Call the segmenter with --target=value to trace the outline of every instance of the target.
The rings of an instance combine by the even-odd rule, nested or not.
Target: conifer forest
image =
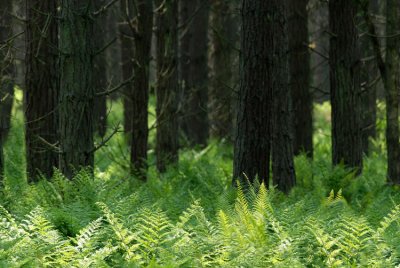
[[[0,0],[0,267],[77,267],[161,267],[289,268],[306,267],[400,267],[400,0]]]

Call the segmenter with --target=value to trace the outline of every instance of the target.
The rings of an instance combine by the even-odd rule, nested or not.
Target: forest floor
[[[12,128],[5,148],[6,166],[4,185],[0,195],[0,267],[369,267],[394,267],[400,265],[400,191],[385,184],[386,167],[383,119],[378,120],[378,139],[372,142],[373,149],[369,157],[364,157],[364,169],[362,175],[355,178],[354,173],[341,167],[331,167],[330,136],[330,108],[328,104],[315,105],[314,161],[302,156],[296,158],[297,185],[287,197],[270,186],[268,191],[264,185],[253,185],[246,193],[231,186],[233,148],[225,142],[212,141],[207,148],[200,150],[189,149],[181,151],[179,168],[172,168],[160,176],[155,170],[154,141],[154,130],[150,132],[149,178],[147,183],[132,180],[129,175],[129,151],[122,133],[117,134],[107,145],[96,152],[94,178],[86,171],[80,172],[72,182],[57,172],[51,180],[43,180],[33,186],[26,183],[23,137],[23,122],[21,100],[17,97],[12,120]],[[116,125],[122,116],[122,106],[114,101],[110,106],[109,125]],[[153,105],[150,110],[150,126],[155,122]],[[381,111],[385,108],[379,105]]]

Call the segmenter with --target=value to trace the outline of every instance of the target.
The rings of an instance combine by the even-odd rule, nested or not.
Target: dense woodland
[[[0,0],[0,267],[400,267],[400,0]]]

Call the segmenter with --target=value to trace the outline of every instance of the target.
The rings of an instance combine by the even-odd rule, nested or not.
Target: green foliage
[[[24,175],[23,142],[21,117],[17,111],[9,141],[6,145],[7,163],[6,176],[0,197],[0,267],[394,267],[400,264],[400,239],[398,235],[400,218],[400,194],[398,190],[385,185],[385,157],[375,150],[370,157],[365,159],[365,167],[362,175],[356,178],[353,171],[330,165],[328,107],[317,106],[317,116],[315,140],[316,146],[315,159],[311,161],[302,155],[295,159],[298,183],[288,196],[262,184],[231,186],[231,169],[232,149],[228,144],[214,141],[202,151],[188,149],[181,152],[179,168],[174,168],[161,175],[155,171],[153,150],[149,150],[150,160],[149,181],[144,183],[129,177],[129,160],[124,136],[120,133],[96,154],[96,168],[93,175],[87,170],[81,170],[71,182],[58,172],[49,180],[42,180],[34,185],[27,184]],[[118,117],[111,112],[110,118],[115,122]],[[376,148],[382,148],[379,141],[375,141]],[[121,112],[118,104],[113,111]]]

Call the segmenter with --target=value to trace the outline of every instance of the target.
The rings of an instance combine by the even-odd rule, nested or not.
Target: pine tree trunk
[[[62,153],[60,161],[60,169],[68,178],[72,178],[75,172],[84,167],[93,167],[94,157],[93,133],[94,127],[93,123],[94,115],[94,98],[95,93],[92,78],[94,48],[93,41],[93,23],[91,17],[92,7],[92,1],[88,0],[61,0],[61,16],[59,28],[60,32],[59,47],[61,53],[60,62],[60,72],[61,76],[59,105],[60,119],[60,145]]]
[[[3,47],[0,51],[0,181],[4,171],[4,164],[3,145],[8,133],[10,126],[11,110],[13,101],[14,71],[14,67],[11,54],[11,45]],[[0,44],[5,44],[8,39],[12,36],[11,18],[12,6],[12,2],[9,0],[0,1]]]
[[[341,0],[333,0],[329,2],[330,22],[330,51],[329,55],[330,61],[330,79],[331,93],[332,115],[332,155],[333,164],[336,165],[342,162],[348,167],[357,168],[360,173],[362,169],[362,151],[361,128],[360,70],[360,54],[358,46],[358,34],[355,22],[355,17],[357,13],[357,5],[355,1]]]
[[[153,9],[152,0],[142,0],[136,2],[137,14],[137,25],[136,32],[134,36],[134,76],[133,87],[130,96],[132,96],[131,102],[132,120],[131,149],[131,163],[132,171],[138,175],[143,179],[146,179],[147,163],[148,133],[148,113],[149,91],[149,75],[150,53],[152,36],[153,20]]]
[[[234,7],[233,3],[222,0],[216,0],[212,2],[212,11],[210,20],[211,26],[211,40],[212,46],[210,55],[211,75],[211,82],[209,93],[209,106],[210,136],[218,139],[227,138],[231,139],[233,128],[233,106],[232,108],[233,96],[234,52],[236,27],[234,12]]]
[[[237,122],[234,152],[234,159],[233,184],[238,179],[244,182],[247,178],[252,182],[257,178],[269,185],[270,140],[271,136],[271,110],[272,88],[268,86],[271,76],[269,63],[272,38],[271,33],[268,29],[270,22],[266,15],[270,12],[270,5],[271,1],[259,0],[242,0],[241,16],[242,18],[240,63],[241,68],[239,96],[237,114]]]
[[[178,107],[179,103],[178,98],[178,41],[177,30],[178,22],[177,17],[178,7],[177,0],[158,0],[157,3],[158,6],[164,2],[165,7],[157,13],[157,77],[156,98],[157,104],[156,108],[157,120],[156,152],[157,156],[157,169],[161,172],[165,172],[167,165],[178,163],[178,151],[179,147],[178,140]]]
[[[57,129],[58,115],[57,104],[59,91],[57,57],[58,35],[57,23],[56,19],[57,7],[56,2],[52,0],[31,0],[26,2],[28,24],[26,30],[26,46],[27,50],[26,57],[26,87],[24,99],[26,126],[26,133],[25,137],[26,141],[27,167],[28,177],[30,181],[36,181],[42,173],[47,179],[52,176],[54,167],[58,167],[58,153],[48,144],[55,144],[58,140]],[[46,29],[46,34],[43,33],[43,29]]]
[[[272,149],[272,161],[273,181],[274,185],[277,185],[278,189],[286,193],[295,185],[295,174],[293,156],[293,124],[291,90],[288,86],[289,77],[288,52],[288,30],[286,16],[287,9],[285,1],[277,0],[270,0],[270,6],[266,15],[270,18],[270,22],[267,27],[269,44],[268,54],[268,67],[267,71],[269,75],[267,82],[267,86],[271,88],[272,94]]]
[[[400,45],[400,38],[398,34],[400,30],[400,2],[396,0],[387,0],[387,14],[386,35],[391,37],[386,39],[386,120],[387,126],[386,131],[387,147],[388,169],[388,183],[400,185],[400,154],[399,131],[399,83],[400,61],[399,53]]]
[[[133,74],[134,64],[134,49],[133,34],[132,30],[129,25],[129,21],[130,21],[134,18],[133,9],[133,0],[125,0],[120,2],[121,14],[121,20],[119,23],[119,29],[121,48],[121,53],[122,79],[125,81],[131,78]],[[123,123],[125,131],[129,144],[131,140],[133,119],[132,115],[133,111],[132,91],[133,85],[133,80],[122,88],[123,109],[124,119]]]
[[[310,80],[311,76],[310,69],[310,54],[307,47],[309,35],[308,32],[308,15],[307,8],[308,0],[290,0],[288,7],[289,11],[288,19],[289,37],[289,48],[290,56],[289,60],[290,78],[290,88],[292,93],[293,99],[294,139],[294,153],[297,155],[304,151],[309,157],[313,157],[313,121],[312,117],[313,111],[313,101],[310,86]]]
[[[376,130],[377,108],[376,102],[377,98],[377,89],[378,83],[376,80],[379,73],[376,62],[376,58],[372,57],[374,53],[373,47],[370,41],[370,37],[368,34],[368,28],[366,24],[361,21],[363,26],[362,30],[365,34],[361,35],[360,42],[363,61],[362,62],[361,75],[362,95],[361,93],[362,107],[362,139],[363,153],[368,155],[370,151],[370,138],[376,138]],[[379,2],[375,0],[371,2],[369,11],[376,15],[379,14]]]
[[[187,72],[182,74],[183,96],[183,104],[182,129],[190,145],[197,145],[206,146],[209,132],[208,111],[207,110],[208,100],[208,65],[207,61],[208,49],[208,37],[209,6],[208,1],[200,0],[191,1],[181,0],[181,10],[183,13],[181,17],[180,28],[182,28],[181,36],[182,40],[181,48],[183,57],[181,57],[181,69]]]
[[[93,80],[96,93],[97,92],[102,92],[106,90],[107,86],[107,72],[106,51],[101,51],[104,47],[108,41],[106,38],[106,27],[107,21],[106,12],[97,17],[94,24],[94,32],[95,36],[94,39],[96,43],[95,48],[97,54],[94,57],[94,80]],[[95,129],[100,137],[104,137],[106,133],[107,127],[107,98],[104,94],[103,96],[99,96],[94,99],[95,110],[95,117],[94,119]],[[94,3],[95,10],[98,10],[104,6],[109,2],[105,0],[95,0]]]

